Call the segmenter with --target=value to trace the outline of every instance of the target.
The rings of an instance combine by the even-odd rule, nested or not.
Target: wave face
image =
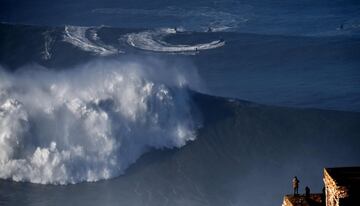
[[[114,61],[101,62],[97,61],[68,71],[56,72],[37,68],[26,68],[26,71],[13,74],[1,72],[0,80],[0,178],[9,178],[15,181],[27,181],[44,184],[62,184],[75,183],[83,181],[94,181],[110,178],[123,173],[125,169],[145,152],[152,148],[166,148],[183,147],[187,142],[196,139],[195,130],[199,123],[190,111],[190,100],[188,99],[186,78],[180,73],[168,68],[163,70],[160,62],[150,61],[143,64],[131,62],[122,63]]]
[[[103,56],[113,55],[118,53],[122,53],[122,51],[120,51],[112,46],[108,45],[106,45],[102,42],[101,41],[97,34],[97,32],[96,28],[81,27],[75,26],[65,26],[64,37],[64,41],[69,43],[85,51],[90,52],[91,52],[98,55]],[[91,33],[90,34],[91,40],[87,38],[87,32]]]
[[[225,45],[225,42],[220,40],[213,41],[208,43],[192,45],[173,45],[163,41],[163,38],[171,34],[176,34],[177,31],[174,29],[161,29],[154,31],[146,31],[137,33],[127,34],[127,42],[132,46],[140,49],[159,52],[194,52],[202,50],[214,49]]]
[[[98,28],[88,28],[86,34],[87,38],[101,40],[106,44],[120,49],[125,52],[121,55],[105,56],[97,55],[90,51],[84,51],[63,40],[64,28],[61,28],[0,24],[0,53],[0,62],[5,68],[14,71],[18,68],[31,62],[58,69],[65,69],[80,65],[93,59],[124,58],[134,55],[153,55],[161,58],[186,59],[192,61],[196,66],[202,79],[208,88],[206,93],[217,96],[237,98],[266,104],[306,108],[314,108],[353,111],[360,111],[360,72],[359,68],[360,52],[360,38],[330,37],[325,38],[272,36],[248,34],[240,34],[228,32],[222,33],[209,32],[199,33],[187,31],[175,33],[175,29],[169,29],[161,32],[157,30],[149,31],[119,28],[104,27]],[[189,44],[191,50],[192,43],[198,44],[214,40],[221,37],[226,40],[226,45],[217,49],[181,52],[149,52],[149,50],[168,50],[167,42],[174,44],[171,48],[181,50],[181,44]],[[134,44],[147,50],[137,49],[129,45],[127,37],[132,34]],[[153,33],[158,31],[160,36],[151,36],[141,37],[142,32]],[[30,45],[24,47],[24,42]],[[188,57],[192,54],[201,54]]]

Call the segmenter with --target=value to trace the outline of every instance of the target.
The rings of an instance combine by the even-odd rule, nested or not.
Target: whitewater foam
[[[213,49],[224,46],[226,42],[218,40],[207,43],[202,44],[190,45],[173,45],[163,41],[163,38],[171,34],[176,34],[176,30],[167,28],[168,29],[161,29],[153,31],[145,31],[137,33],[133,33],[126,35],[127,41],[128,44],[134,47],[145,50],[159,52],[170,52],[181,53],[188,52],[192,53],[196,51],[204,50]]]
[[[120,175],[145,152],[152,148],[166,148],[181,147],[196,138],[195,129],[199,126],[199,122],[190,111],[190,102],[187,92],[187,77],[176,70],[157,63],[150,62],[143,63],[129,62],[123,63],[112,61],[101,62],[97,61],[74,69],[60,72],[55,72],[43,69],[26,68],[24,72],[10,74],[0,70],[0,178],[44,184],[64,184],[105,179]]]
[[[98,36],[96,28],[83,27],[75,26],[65,26],[64,35],[64,41],[69,43],[85,51],[94,53],[95,54],[102,56],[106,56],[115,54],[119,53],[123,53],[123,52],[109,45],[105,45],[100,39]],[[91,39],[87,39],[87,32],[90,32],[90,35]]]
[[[42,58],[45,60],[47,60],[51,59],[52,55],[51,51],[55,41],[55,38],[52,37],[53,30],[49,30],[42,33],[42,34],[44,37],[44,49],[42,53]]]

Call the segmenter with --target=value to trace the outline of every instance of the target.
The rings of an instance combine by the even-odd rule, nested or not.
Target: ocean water
[[[356,1],[299,1],[295,2],[271,1],[155,1],[150,2],[132,1],[39,1],[33,2],[4,0],[0,7],[0,119],[0,205],[256,205],[280,205],[284,194],[292,193],[290,181],[295,174],[300,178],[301,187],[309,186],[312,191],[320,192],[322,188],[322,168],[359,165],[360,159],[360,68],[360,4]]]

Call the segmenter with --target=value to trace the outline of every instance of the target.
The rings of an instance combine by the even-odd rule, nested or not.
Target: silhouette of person
[[[207,32],[212,32],[212,28],[210,27],[209,26]]]
[[[294,195],[298,195],[299,180],[298,180],[296,176],[295,176],[292,181],[294,191]]]
[[[305,188],[305,195],[306,197],[310,197],[310,189],[307,185]]]
[[[340,26],[341,31],[344,27],[344,25],[342,23]]]

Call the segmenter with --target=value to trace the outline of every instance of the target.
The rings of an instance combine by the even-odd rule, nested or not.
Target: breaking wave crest
[[[160,29],[155,31],[146,31],[137,33],[127,34],[127,42],[132,46],[140,49],[159,52],[191,52],[203,50],[213,49],[224,46],[226,42],[219,40],[213,41],[208,43],[192,45],[173,45],[163,41],[164,37],[171,34],[176,34],[176,29]]]
[[[178,72],[170,71],[157,61],[144,63],[109,61],[104,62],[96,61],[71,70],[57,72],[41,69],[28,68],[24,71],[19,73],[8,73],[0,69],[0,178],[11,179],[15,181],[27,181],[44,184],[64,184],[105,179],[120,175],[145,152],[152,148],[158,149],[179,147],[196,138],[195,130],[199,126],[199,122],[190,111],[190,100],[187,93],[187,77]]]
[[[105,45],[100,39],[97,34],[97,30],[94,28],[83,27],[75,26],[65,26],[64,37],[64,41],[65,41],[85,51],[94,53],[95,54],[102,56],[106,56],[115,54],[119,53],[123,53],[120,51],[112,46],[108,45]],[[89,34],[90,40],[88,37],[87,32],[91,33]]]

